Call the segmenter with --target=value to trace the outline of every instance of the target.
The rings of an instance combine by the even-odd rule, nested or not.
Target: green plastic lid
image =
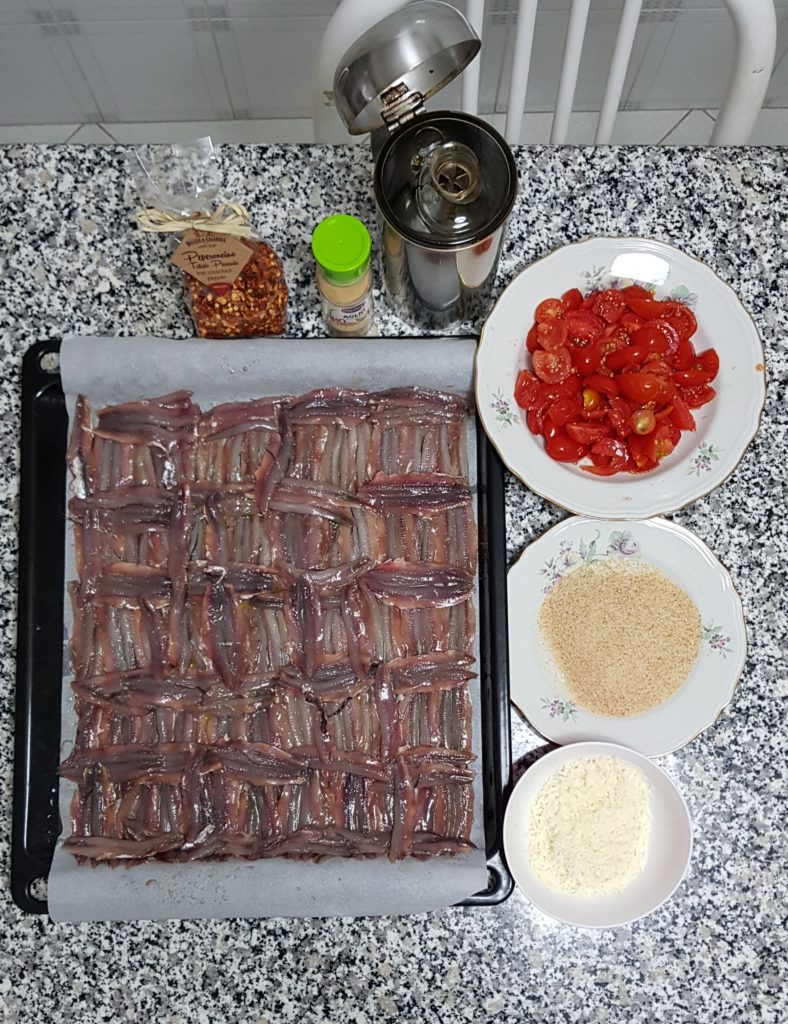
[[[336,282],[347,282],[357,279],[365,269],[369,259],[371,244],[369,232],[361,220],[349,215],[337,214],[328,217],[321,221],[314,230],[311,242],[312,250],[316,260],[326,275]]]

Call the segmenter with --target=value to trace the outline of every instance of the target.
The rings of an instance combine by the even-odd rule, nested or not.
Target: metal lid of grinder
[[[479,52],[481,44],[472,27],[462,14],[450,5],[436,0],[419,0],[385,17],[357,39],[340,60],[334,76],[334,94],[337,110],[352,135],[363,134],[383,126],[395,127],[422,109],[424,101],[457,76]]]
[[[337,67],[334,82],[335,103],[351,134],[360,134],[386,125],[391,132],[377,159],[374,185],[377,202],[383,216],[405,239],[430,249],[460,249],[486,239],[506,220],[516,197],[517,177],[513,157],[503,138],[487,123],[468,114],[448,112],[423,113],[423,102],[459,74],[479,51],[480,43],[469,23],[458,10],[437,0],[420,0],[386,17],[361,36],[345,54]]]

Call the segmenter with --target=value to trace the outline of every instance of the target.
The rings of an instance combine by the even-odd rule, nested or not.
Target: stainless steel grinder
[[[420,0],[386,17],[361,36],[342,57],[334,77],[335,106],[351,134],[371,133],[375,159],[374,185],[381,235],[382,266],[386,294],[394,311],[409,324],[428,330],[444,330],[469,319],[478,327],[489,309],[505,229],[517,192],[517,174],[511,151],[499,133],[479,118],[456,111],[424,112],[424,102],[460,73],[480,50],[480,41],[463,15],[449,4],[432,0]]]

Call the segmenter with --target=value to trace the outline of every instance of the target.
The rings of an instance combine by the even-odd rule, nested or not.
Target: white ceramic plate
[[[575,744],[552,751],[541,758],[527,770],[515,787],[507,805],[504,824],[504,845],[508,864],[517,883],[529,899],[544,913],[562,922],[586,928],[614,927],[630,923],[652,912],[671,897],[683,878],[690,862],[692,846],[692,826],[686,803],[671,779],[657,766],[635,751],[616,744],[589,742]],[[552,774],[571,761],[589,756],[614,756],[630,762],[643,772],[649,785],[652,823],[646,862],[641,873],[621,892],[591,899],[554,892],[543,884],[530,869],[527,842],[529,812],[532,802]]]
[[[741,602],[726,569],[693,533],[664,519],[619,521],[572,517],[557,525],[528,546],[508,573],[508,606],[511,697],[537,732],[560,745],[588,739],[622,743],[652,758],[683,747],[714,722],[731,699],[746,660],[747,638]],[[546,592],[561,577],[594,559],[637,558],[660,570],[685,590],[700,610],[704,636],[699,654],[685,684],[663,704],[636,717],[616,718],[597,715],[575,704],[539,639],[537,617]]]
[[[500,297],[483,328],[476,359],[476,400],[484,428],[508,468],[535,492],[567,510],[586,515],[615,518],[637,518],[675,511],[714,489],[736,469],[757,430],[765,396],[763,348],[755,326],[733,291],[708,266],[664,243],[639,239],[600,238],[568,245],[533,263],[513,280]],[[595,477],[576,466],[551,460],[544,450],[544,440],[529,433],[523,411],[514,403],[513,392],[518,372],[526,366],[525,338],[538,303],[576,286],[586,293],[595,288],[621,286],[636,282],[655,289],[656,298],[676,298],[691,305],[699,323],[694,339],[698,352],[713,345],[720,356],[720,371],[714,383],[717,398],[694,412],[698,430],[683,435],[675,451],[653,472],[641,475],[619,474],[612,477]]]

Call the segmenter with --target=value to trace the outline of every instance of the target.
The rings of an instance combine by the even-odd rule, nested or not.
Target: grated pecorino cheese
[[[632,764],[613,756],[582,758],[564,765],[544,784],[532,804],[528,825],[528,845],[530,866],[539,879],[551,890],[588,897],[597,897],[622,890],[639,874],[645,864],[651,823],[648,784],[642,772]]]

